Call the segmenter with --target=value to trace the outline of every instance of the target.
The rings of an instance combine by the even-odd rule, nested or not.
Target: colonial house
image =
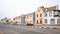
[[[35,13],[35,25],[42,25],[44,23],[44,19],[43,21],[44,17],[44,14],[43,13],[45,9],[44,10],[44,6],[40,6],[42,7],[38,7]]]
[[[13,18],[13,24],[21,24],[21,16],[16,16],[18,17]]]
[[[43,22],[46,24],[56,24],[60,23],[60,10],[54,10],[52,11],[48,11],[44,13],[45,17],[44,18],[45,21]]]
[[[47,10],[44,12],[44,24],[48,24],[52,25],[55,24],[59,24],[60,22],[60,10],[57,9],[57,6],[53,6],[45,9]]]
[[[11,24],[13,20],[10,18],[3,18],[2,20],[1,18],[1,23],[6,24]]]
[[[14,20],[14,23],[24,25],[29,24],[38,25],[51,24],[60,24],[60,10],[58,10],[58,6],[54,6],[46,8],[47,7],[42,6],[40,7],[38,7],[36,11],[36,12],[31,13],[29,14],[23,15],[16,17],[12,20]]]
[[[25,15],[25,20],[26,24],[34,24],[35,22],[35,12]]]
[[[1,19],[1,23],[5,24],[7,19],[6,18],[2,18],[4,19]]]

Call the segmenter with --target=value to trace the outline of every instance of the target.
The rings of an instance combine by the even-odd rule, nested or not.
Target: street
[[[12,25],[0,24],[0,31],[4,33],[2,34],[60,34],[60,29],[53,29],[41,28],[30,28],[27,26],[14,25]]]

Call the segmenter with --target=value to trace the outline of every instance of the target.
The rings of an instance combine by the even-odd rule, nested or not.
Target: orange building
[[[35,13],[35,25],[41,25],[45,22],[43,21],[44,17],[43,13],[44,11],[44,6],[40,6],[42,7],[38,7]]]

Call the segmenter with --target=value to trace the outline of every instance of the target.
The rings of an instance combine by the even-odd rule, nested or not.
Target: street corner
[[[0,30],[0,34],[3,34],[2,30],[1,32]]]

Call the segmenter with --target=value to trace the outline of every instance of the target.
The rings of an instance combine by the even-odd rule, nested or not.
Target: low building
[[[44,16],[45,14],[44,23],[47,24],[56,24],[60,23],[60,10],[52,10],[54,11],[49,11],[45,12],[45,13]]]
[[[6,23],[6,19],[1,19],[1,23],[5,24]]]
[[[35,12],[25,15],[25,20],[26,24],[33,24],[34,26],[35,20]]]
[[[16,16],[18,17],[13,18],[13,24],[21,24],[21,16]]]
[[[13,19],[11,18],[7,18],[7,21],[6,19],[7,24],[12,24],[13,23]]]
[[[43,13],[45,9],[44,10],[44,6],[40,6],[42,7],[38,7],[35,13],[35,25],[41,25],[45,22],[43,20],[44,18],[44,14]]]
[[[1,18],[1,23],[6,24],[11,24],[13,20],[10,18],[3,18],[2,20]]]
[[[60,24],[60,10],[56,9],[57,7],[55,5],[54,9],[46,9],[46,11],[44,13],[44,24],[51,24],[49,25],[53,24],[51,25],[56,24]]]

